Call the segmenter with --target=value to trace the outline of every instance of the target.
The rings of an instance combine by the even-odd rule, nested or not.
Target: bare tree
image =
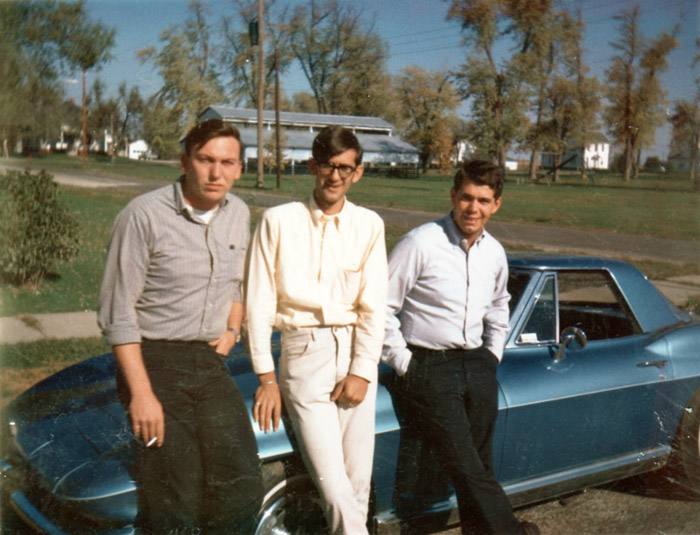
[[[605,111],[605,117],[609,132],[614,140],[624,146],[625,167],[624,174],[625,181],[629,181],[633,170],[635,178],[638,172],[638,167],[634,162],[636,153],[644,146],[652,142],[656,128],[664,120],[662,107],[665,102],[665,92],[660,84],[659,75],[667,69],[667,56],[678,44],[675,35],[676,31],[662,31],[657,38],[648,40],[642,35],[639,26],[640,9],[636,5],[633,9],[623,11],[614,18],[619,22],[620,37],[611,44],[617,52],[613,57],[611,65],[607,71],[609,104]]]

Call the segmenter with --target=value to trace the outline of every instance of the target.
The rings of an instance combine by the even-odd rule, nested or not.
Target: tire
[[[692,397],[685,409],[679,428],[674,455],[673,469],[675,474],[680,480],[680,485],[691,495],[700,498],[700,389]]]
[[[300,473],[293,475],[286,475],[283,463],[273,463],[263,468],[264,478],[268,489],[258,519],[255,535],[325,535],[329,533],[328,526],[322,509],[320,497],[308,474]]]

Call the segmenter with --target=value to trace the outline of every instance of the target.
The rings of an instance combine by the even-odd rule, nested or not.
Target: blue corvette
[[[689,492],[700,493],[700,323],[671,305],[637,269],[623,262],[585,257],[514,255],[510,257],[511,331],[499,372],[500,408],[494,441],[496,474],[514,505],[521,505],[657,469],[674,470],[674,479]],[[6,408],[3,416],[2,489],[5,497],[26,523],[46,534],[130,534],[136,509],[135,487],[131,474],[135,457],[133,438],[115,392],[113,355],[107,354],[81,362],[50,377],[23,393]],[[390,397],[391,371],[382,365],[378,397],[371,527],[378,532],[391,532],[400,522],[393,497],[407,491],[421,496],[421,506],[401,515],[445,523],[454,517],[455,500],[439,471],[405,489],[405,477],[396,478],[400,430]],[[259,519],[258,533],[320,533],[323,523],[314,490],[302,467],[288,427],[277,432],[257,435],[268,493]],[[257,382],[241,346],[235,348],[226,364],[250,405]],[[421,457],[416,454],[413,464],[399,468],[399,474],[421,473]]]

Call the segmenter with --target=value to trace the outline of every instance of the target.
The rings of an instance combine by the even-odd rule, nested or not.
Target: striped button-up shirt
[[[112,229],[99,302],[98,321],[108,344],[115,345],[140,342],[142,338],[184,341],[213,341],[225,331],[232,302],[241,300],[241,286],[250,231],[249,209],[243,201],[231,194],[225,196],[208,225],[194,217],[185,204],[180,181],[140,196],[131,201],[118,216]]]
[[[422,225],[402,237],[391,253],[389,261],[389,284],[386,332],[382,358],[402,375],[406,372],[412,355],[406,343],[430,349],[471,349],[484,346],[501,359],[509,325],[508,265],[505,252],[501,244],[486,231],[466,250],[466,242],[449,214],[440,220]]]

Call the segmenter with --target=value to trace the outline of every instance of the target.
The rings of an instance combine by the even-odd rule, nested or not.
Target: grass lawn
[[[503,206],[495,218],[502,220],[515,220],[631,232],[674,238],[696,240],[700,238],[700,194],[691,190],[690,185],[680,181],[665,181],[649,176],[629,187],[615,177],[597,176],[596,186],[582,185],[577,177],[567,177],[568,183],[549,186],[545,184],[517,184],[515,178],[507,182]],[[98,292],[103,270],[109,232],[115,216],[135,194],[116,191],[61,187],[61,196],[80,223],[80,248],[78,256],[70,262],[59,265],[56,272],[37,288],[23,288],[6,285],[0,286],[0,316],[8,315],[90,310],[96,309]],[[367,177],[352,187],[349,197],[359,204],[391,206],[443,213],[450,208],[449,197],[450,181],[432,174],[416,180]],[[695,274],[700,271],[699,263],[684,265],[659,262],[633,262],[652,278],[667,278],[674,275]],[[263,190],[298,197],[306,196],[314,186],[310,176],[284,177],[281,190],[275,190],[275,177],[267,176]],[[133,176],[144,176],[143,170],[157,170],[152,177],[172,179],[179,171],[161,163],[127,161],[120,158],[114,168],[134,172]],[[257,190],[255,177],[247,175],[236,185],[236,192],[251,205],[252,227],[256,224],[262,209],[255,206],[254,197]],[[60,155],[35,158],[50,167],[69,164],[79,169],[81,160]],[[392,249],[396,240],[409,229],[389,225],[386,229],[388,251]],[[110,164],[108,158],[90,158],[90,165],[102,173]]]
[[[507,176],[503,205],[497,216],[501,221],[516,221],[612,231],[674,239],[700,240],[700,192],[693,190],[690,181],[678,174],[642,174],[640,180],[626,183],[617,175],[607,172],[590,173],[594,180],[584,183],[574,172],[563,172],[561,183],[529,182],[523,172],[510,172]],[[442,177],[432,171],[416,180],[367,176],[352,188],[349,196],[353,201],[366,205],[385,206],[440,213],[450,209],[449,192],[452,178]],[[119,157],[113,165],[107,156],[90,156],[87,170],[109,175],[170,180],[179,174],[179,168],[172,163],[132,161]],[[313,186],[313,179],[307,175],[283,175],[281,189],[276,189],[276,176],[265,175],[263,191],[299,197],[306,196]],[[83,172],[79,158],[62,155],[45,155],[33,157],[32,166]],[[251,201],[258,190],[254,174],[245,174],[236,187],[243,200]]]

